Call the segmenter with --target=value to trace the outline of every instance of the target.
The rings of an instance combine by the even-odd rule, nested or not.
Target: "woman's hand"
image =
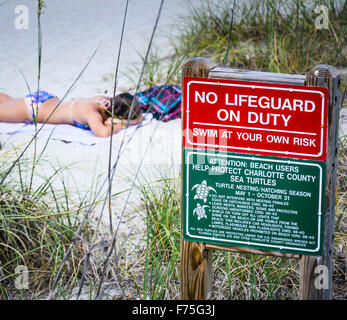
[[[112,134],[116,133],[120,130],[125,128],[127,125],[127,119],[120,120],[122,119],[113,119],[110,117],[104,121],[100,112],[95,110],[95,112],[90,113],[88,119],[88,124],[90,128],[96,136],[101,137],[108,137]],[[128,123],[130,125],[134,125],[140,123],[143,119],[142,113],[139,117],[133,120],[129,120]],[[113,129],[112,127],[113,124]]]
[[[131,120],[129,121],[129,125],[134,125],[139,123],[143,121],[143,119],[144,119],[142,114],[140,114],[139,117],[133,120]]]
[[[123,127],[124,126],[125,128],[126,124],[126,120],[116,119],[115,119],[110,117],[106,119],[104,124],[107,126],[111,126],[113,122],[114,125],[118,125]]]
[[[113,124],[121,126],[122,128],[126,127],[127,121],[127,119],[117,119],[109,117],[109,118],[106,119],[105,124],[106,125],[110,127],[113,121]],[[128,121],[128,125],[134,125],[139,123],[143,121],[143,115],[141,114],[138,118],[131,120]]]

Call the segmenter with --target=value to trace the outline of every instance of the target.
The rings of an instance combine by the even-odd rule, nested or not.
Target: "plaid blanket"
[[[167,85],[165,86],[155,86],[137,94],[136,97],[137,101],[144,112],[148,112],[152,113],[154,118],[163,121],[167,121],[181,117],[181,90],[178,86],[172,85]]]

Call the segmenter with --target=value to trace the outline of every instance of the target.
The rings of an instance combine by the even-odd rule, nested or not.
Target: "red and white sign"
[[[270,83],[203,78],[187,77],[184,80],[184,111],[183,115],[184,147],[215,149],[226,151],[287,157],[316,160],[326,160],[328,100],[328,88]]]

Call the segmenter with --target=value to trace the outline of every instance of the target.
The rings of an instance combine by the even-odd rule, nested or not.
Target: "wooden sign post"
[[[182,236],[182,213],[181,215],[181,293],[181,299],[186,300],[202,300],[208,298],[212,287],[212,250],[206,248],[206,244],[197,242],[185,241]],[[207,59],[201,58],[194,58],[187,62],[183,67],[182,74],[183,80],[185,76],[203,77],[208,77],[210,71],[214,65]],[[182,104],[184,107],[184,91],[182,97],[183,102]],[[182,165],[183,167],[184,160],[182,151]],[[183,179],[182,177],[181,185],[183,185]]]
[[[306,76],[290,75],[228,69],[214,67],[208,59],[194,58],[183,67],[183,123],[181,249],[181,299],[206,299],[211,291],[212,250],[226,250],[287,257],[301,259],[301,299],[328,299],[332,292],[314,284],[318,265],[325,265],[327,270],[332,270],[332,240],[334,221],[338,111],[339,93],[339,76],[333,67],[319,65]],[[322,75],[331,79],[322,84]],[[328,272],[329,281],[331,289],[331,273]]]
[[[326,166],[325,201],[324,236],[324,244],[323,255],[320,257],[302,256],[300,261],[301,275],[300,283],[301,285],[300,291],[301,299],[308,300],[326,300],[332,298],[332,281],[333,259],[333,245],[335,221],[335,211],[337,163],[337,158],[338,136],[340,93],[339,89],[340,85],[340,74],[334,67],[326,65],[318,65],[307,74],[305,80],[305,85],[325,87],[329,89],[328,120],[328,132]],[[316,271],[317,266],[325,266],[328,273],[328,288],[323,288],[319,289],[314,285],[314,281],[317,276]]]

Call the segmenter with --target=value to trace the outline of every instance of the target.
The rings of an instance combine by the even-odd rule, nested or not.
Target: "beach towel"
[[[93,145],[105,141],[109,138],[98,137],[93,134],[91,130],[82,130],[74,126],[66,124],[46,124],[44,125],[39,123],[37,126],[37,130],[41,129],[37,136],[39,138],[47,138],[51,135],[51,139],[55,139],[60,140],[66,142],[74,142],[86,145]],[[16,134],[20,134],[35,135],[35,125],[26,123],[10,123],[0,122],[0,134],[7,134],[11,135]],[[150,123],[152,116],[151,114],[144,114],[144,120],[140,124],[136,125],[132,125],[127,128],[126,136],[131,137],[134,133],[137,127],[144,126]],[[123,137],[123,129],[117,133],[114,137]]]
[[[180,87],[173,85],[167,85],[165,86],[155,86],[137,94],[136,98],[143,112],[152,113],[154,118],[165,122],[171,120],[176,119],[181,117],[181,96],[182,92]]]

